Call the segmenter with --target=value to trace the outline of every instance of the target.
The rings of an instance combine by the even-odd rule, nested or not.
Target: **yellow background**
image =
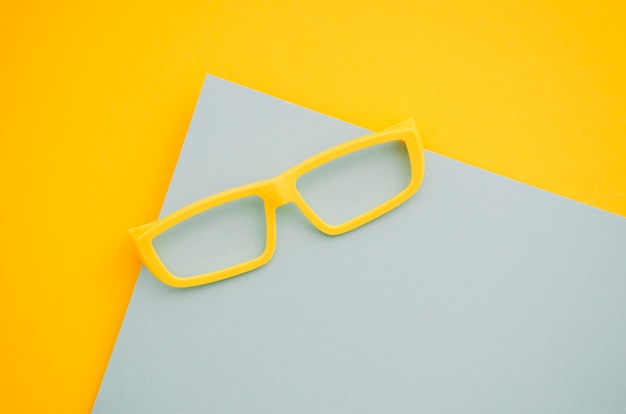
[[[125,229],[156,218],[205,74],[211,73],[376,131],[412,115],[421,127],[426,148],[615,213],[626,216],[626,10],[623,1],[522,0],[356,1],[303,0],[283,1],[111,1],[4,2],[0,8],[0,134],[1,140],[0,307],[0,412],[88,412],[94,399],[139,269]]]

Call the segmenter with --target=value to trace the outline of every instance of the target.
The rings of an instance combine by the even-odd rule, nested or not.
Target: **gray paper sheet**
[[[332,238],[317,231],[292,204],[277,210],[278,240],[274,259],[257,270],[218,283],[184,290],[167,287],[142,268],[93,410],[97,413],[417,413],[626,413],[626,219],[426,151],[426,174],[422,187],[414,197],[390,213],[350,233]],[[207,76],[161,212],[161,217],[198,199],[232,187],[271,177],[316,153],[369,131],[220,79]]]

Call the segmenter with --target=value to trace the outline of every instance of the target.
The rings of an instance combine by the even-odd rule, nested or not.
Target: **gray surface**
[[[168,288],[142,269],[94,408],[95,413],[590,413],[626,413],[626,223],[624,219],[428,152],[425,184],[413,198],[384,217],[344,236],[330,237],[317,232],[292,205],[278,210],[278,245],[273,261],[256,271],[215,284],[184,290]],[[366,132],[359,128],[212,77],[207,77],[163,209],[163,215],[199,198],[233,186],[267,178],[321,150]]]

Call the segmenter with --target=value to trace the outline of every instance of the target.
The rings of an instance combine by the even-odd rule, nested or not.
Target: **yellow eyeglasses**
[[[383,131],[351,140],[326,150],[288,169],[274,178],[259,181],[218,193],[195,202],[159,220],[131,229],[130,233],[135,242],[140,258],[153,275],[167,285],[180,288],[208,284],[245,273],[266,264],[274,253],[276,245],[276,210],[285,204],[294,203],[308,220],[320,231],[329,235],[343,234],[363,225],[390,211],[411,197],[421,185],[424,173],[424,158],[422,141],[414,121],[410,119]],[[362,188],[342,176],[348,170],[334,167],[335,163],[342,162],[350,167],[356,164],[355,157],[360,157],[362,166],[380,176],[396,174],[392,171],[374,169],[374,161],[367,155],[382,148],[391,149],[396,155],[385,162],[388,168],[399,170],[403,168],[401,185],[383,185],[382,198],[371,198],[374,191],[366,175],[360,173]],[[343,182],[345,186],[333,195],[325,196],[326,204],[315,202],[306,187],[312,185],[325,190]],[[234,231],[256,240],[258,246],[253,249],[244,248],[242,243],[231,237]],[[226,232],[229,236],[227,242],[218,240],[212,245],[196,235]],[[225,247],[235,251],[246,250],[242,256],[230,258],[218,249]],[[200,258],[215,259],[215,263],[206,265],[188,257],[190,251]],[[263,234],[250,235],[264,222]],[[182,268],[171,258],[182,257]],[[356,208],[348,209],[342,207],[356,201]],[[194,262],[195,268],[184,267]],[[358,204],[359,197],[367,202]]]

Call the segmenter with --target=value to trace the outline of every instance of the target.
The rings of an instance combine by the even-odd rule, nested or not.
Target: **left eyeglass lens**
[[[264,252],[266,240],[266,228],[264,202],[260,197],[251,196],[223,204],[196,215],[170,228],[153,239],[152,243],[161,261],[172,274],[179,277],[189,277],[224,269],[254,259]]]
[[[350,153],[314,169],[303,175],[298,179],[296,186],[305,201],[322,220],[331,225],[338,225],[376,208],[405,190],[411,181],[411,168],[409,155],[405,143],[397,140],[376,145]]]

